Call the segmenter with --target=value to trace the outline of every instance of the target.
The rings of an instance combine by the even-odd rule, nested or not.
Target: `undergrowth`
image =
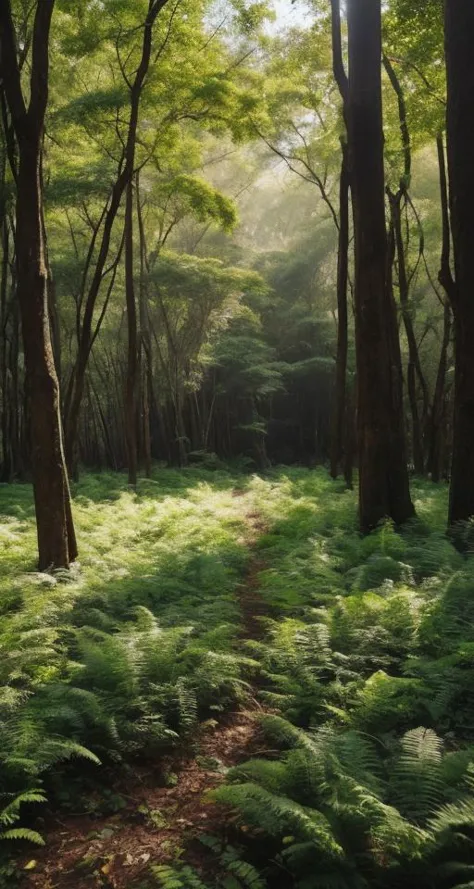
[[[240,888],[247,885],[307,889],[417,886],[439,889],[474,886],[474,564],[471,554],[461,557],[444,536],[447,488],[417,481],[413,486],[418,518],[399,531],[387,523],[363,539],[357,531],[356,497],[321,471],[285,469],[254,477],[191,470],[180,473],[162,470],[132,494],[119,475],[86,477],[75,492],[75,509],[81,543],[81,566],[67,578],[34,574],[34,534],[29,490],[20,486],[0,489],[2,549],[0,553],[1,664],[0,729],[1,787],[6,811],[20,812],[21,793],[48,794],[57,802],[64,786],[61,769],[75,775],[74,759],[82,758],[81,774],[100,774],[97,761],[117,767],[134,757],[155,756],[178,741],[189,745],[199,719],[234,706],[251,689],[272,714],[262,718],[267,743],[258,758],[234,767],[214,796],[234,813],[231,822],[244,852],[222,860],[226,848],[209,850],[217,862],[216,878],[197,873],[187,862],[154,867],[150,885]],[[249,515],[264,529],[252,546],[266,612],[260,639],[243,640],[238,596],[248,566]]]
[[[21,795],[44,786],[51,797],[74,808],[78,801],[64,789],[79,773],[72,761],[81,758],[80,774],[86,786],[90,768],[100,783],[99,762],[114,767],[133,757],[149,757],[191,735],[199,718],[217,714],[243,698],[256,665],[234,645],[240,626],[240,611],[235,592],[249,557],[244,543],[245,519],[231,493],[236,481],[226,473],[158,471],[157,470],[152,480],[140,482],[137,493],[131,492],[120,475],[85,476],[74,492],[74,509],[81,545],[81,563],[68,575],[35,573],[35,538],[31,492],[27,485],[0,486],[0,651],[0,792],[5,800],[4,814],[11,810],[15,799],[29,810],[28,798]]]
[[[474,563],[470,553],[463,559],[444,537],[445,487],[416,483],[417,519],[400,531],[387,523],[365,539],[357,531],[354,495],[318,473],[289,471],[273,480],[253,480],[255,499],[270,528],[257,544],[267,566],[262,575],[262,591],[272,612],[264,642],[249,641],[247,649],[261,664],[261,698],[280,714],[262,718],[269,754],[232,769],[213,797],[237,813],[253,862],[258,862],[271,887],[294,886],[303,889],[370,887],[474,887],[474,749],[471,745],[474,725]]]

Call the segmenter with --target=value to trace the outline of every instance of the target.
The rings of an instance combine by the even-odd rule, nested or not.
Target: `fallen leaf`
[[[34,869],[37,865],[37,861],[33,859],[32,859],[25,865],[24,870],[25,870],[29,871]]]

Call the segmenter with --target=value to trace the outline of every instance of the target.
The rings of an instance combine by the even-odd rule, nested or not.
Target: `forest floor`
[[[119,474],[86,475],[73,493],[82,561],[68,577],[34,573],[35,542],[31,492],[26,485],[0,486],[0,648],[0,691],[1,829],[12,827],[7,805],[16,795],[37,787],[49,797],[46,806],[27,799],[21,810],[21,825],[40,832],[46,844],[39,848],[21,841],[0,865],[0,885],[37,889],[129,889],[267,886],[299,886],[288,874],[280,884],[267,867],[261,882],[198,842],[202,834],[243,847],[252,833],[246,821],[212,796],[225,783],[230,770],[250,759],[274,759],[277,750],[262,728],[262,718],[280,712],[295,725],[306,727],[332,716],[334,725],[385,737],[423,724],[465,735],[472,720],[466,648],[462,649],[463,716],[459,716],[459,703],[442,688],[438,713],[430,669],[439,688],[442,660],[436,660],[441,643],[452,684],[453,652],[471,623],[463,592],[474,580],[472,560],[461,558],[444,536],[447,487],[413,483],[418,520],[401,534],[388,524],[364,540],[357,531],[355,494],[327,477],[325,470],[277,469],[264,476],[193,469],[182,471],[158,470],[133,493]]]
[[[28,854],[21,863],[27,870],[22,881],[23,886],[38,889],[85,889],[108,886],[118,889],[127,889],[148,871],[149,863],[160,864],[177,861],[183,856],[202,872],[216,867],[215,862],[209,862],[203,846],[196,842],[203,832],[219,835],[227,815],[221,807],[206,800],[206,795],[223,781],[227,770],[264,751],[265,743],[258,719],[262,712],[271,712],[257,700],[258,688],[249,688],[244,702],[218,720],[206,720],[196,728],[191,755],[185,743],[176,752],[144,767],[130,769],[128,775],[120,778],[120,796],[125,803],[118,813],[99,817],[93,814],[65,818],[51,814],[44,828],[45,847],[34,859]],[[231,494],[237,501],[242,533],[238,540],[248,549],[249,557],[242,580],[236,585],[236,597],[241,613],[240,635],[243,641],[263,637],[263,619],[269,611],[259,591],[259,575],[266,565],[255,551],[256,544],[266,525],[260,514],[248,504],[248,498],[242,488],[233,488]]]

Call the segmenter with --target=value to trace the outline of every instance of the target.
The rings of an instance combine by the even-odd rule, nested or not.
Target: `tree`
[[[474,168],[472,162],[474,147],[474,66],[472,62],[472,51],[474,36],[474,7],[470,0],[445,0],[445,41],[447,80],[447,138],[451,223],[454,253],[455,286],[450,289],[454,319],[455,353],[455,384],[452,468],[449,513],[449,525],[474,516],[474,363],[472,359],[474,336],[474,265],[472,259],[472,246],[474,242]]]
[[[36,4],[32,42],[29,102],[24,95],[10,0],[5,0],[0,6],[0,42],[3,86],[18,147],[19,164],[11,169],[16,181],[16,232],[17,292],[21,315],[31,433],[31,457],[38,540],[40,570],[51,568],[67,568],[78,555],[71,510],[69,487],[64,457],[60,411],[59,385],[54,361],[50,329],[48,301],[48,276],[46,238],[44,230],[42,160],[45,116],[48,102],[49,36],[55,0],[42,0]]]
[[[405,446],[400,349],[395,310],[389,276],[384,196],[385,181],[384,172],[381,72],[381,0],[348,0],[349,87],[348,94],[348,119],[349,153],[355,248],[355,278],[354,285],[357,373],[357,429],[358,433],[360,526],[365,532],[371,529],[388,516],[399,525],[414,515],[414,509],[410,498]]]
[[[347,138],[348,102],[348,80],[344,65],[342,47],[340,0],[331,0],[331,10],[333,71],[342,102],[344,123],[346,131],[341,138],[341,169],[339,181],[339,214],[337,280],[338,334],[336,362],[335,389],[332,423],[331,474],[333,478],[337,477],[342,456],[345,453],[346,483],[352,486],[352,467],[348,410],[346,387],[348,344],[348,312],[347,297],[349,266],[349,200],[350,180]]]
[[[129,91],[129,116],[125,139],[121,138],[121,152],[117,167],[117,175],[100,222],[104,221],[97,259],[85,301],[84,315],[79,333],[78,352],[76,363],[70,378],[65,405],[66,449],[69,466],[74,467],[79,418],[85,383],[87,367],[93,343],[93,316],[108,257],[113,226],[125,191],[132,181],[134,173],[136,142],[141,98],[152,55],[153,28],[159,13],[168,0],[148,0],[148,8],[143,26],[138,66],[130,79],[120,57],[120,32],[117,38],[117,55],[121,72]],[[130,287],[131,279],[128,280],[127,293],[129,319],[135,310],[134,294]],[[135,403],[135,380],[133,380],[127,395],[127,403],[131,412]],[[94,247],[98,232],[98,227],[93,231],[92,250]],[[134,350],[134,335],[132,331],[130,350]],[[130,189],[129,203],[131,215],[132,194]],[[130,253],[128,266],[130,269]],[[131,225],[130,215],[129,230]]]

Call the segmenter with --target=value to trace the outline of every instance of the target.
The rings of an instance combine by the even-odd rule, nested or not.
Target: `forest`
[[[0,889],[474,889],[474,2],[461,0],[0,0]]]

